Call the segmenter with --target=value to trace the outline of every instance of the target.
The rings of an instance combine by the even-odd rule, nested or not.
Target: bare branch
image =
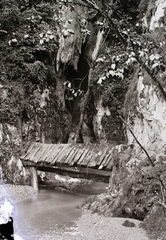
[[[164,202],[158,201],[158,203],[164,207],[166,210],[166,204]]]
[[[154,167],[154,164],[151,158],[146,150],[138,140],[137,137],[136,137],[128,123],[119,115],[119,117],[122,121],[128,128],[130,132],[134,138],[135,140],[141,148],[145,153],[148,158],[150,165]]]
[[[148,160],[151,166],[154,167],[155,167],[155,166],[151,158],[146,150],[138,140],[137,137],[136,137],[128,123],[119,115],[119,117],[122,121],[128,128],[130,132],[134,138],[137,143],[145,153],[148,158]],[[157,181],[158,179],[164,189],[166,190],[166,186],[165,185],[160,177],[161,176],[158,176]]]
[[[99,8],[93,0],[92,1],[88,0],[83,0],[87,3],[92,7],[97,10],[99,10]]]

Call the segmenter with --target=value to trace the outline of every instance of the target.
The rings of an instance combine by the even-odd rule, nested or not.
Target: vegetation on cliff
[[[165,57],[166,50],[165,43],[165,8],[162,9],[163,13],[159,19],[155,20],[157,6],[155,0],[141,1],[121,0],[97,1],[46,1],[2,0],[0,4],[0,33],[1,69],[0,92],[1,105],[0,112],[0,142],[2,146],[0,157],[4,178],[17,183],[23,181],[24,171],[19,160],[19,156],[28,141],[37,141],[45,143],[52,143],[83,142],[87,140],[92,142],[123,143],[127,141],[127,125],[133,130],[137,123],[135,119],[139,119],[145,127],[150,128],[154,118],[149,116],[148,121],[143,121],[144,113],[141,108],[145,101],[148,105],[151,99],[147,92],[142,90],[143,86],[154,94],[159,102],[165,102],[166,98],[165,81],[166,72]],[[100,201],[103,211],[99,207],[100,212],[123,216],[135,217],[147,220],[147,226],[151,222],[154,228],[153,217],[165,210],[165,190],[166,182],[164,169],[166,160],[164,144],[162,144],[162,153],[158,149],[151,157],[154,167],[149,164],[146,154],[139,148],[135,148],[130,153],[126,150],[117,152],[113,158],[114,165],[109,194]],[[151,145],[159,138],[160,132],[153,139],[148,139]],[[98,208],[90,204],[91,209]],[[162,125],[159,120],[156,125]],[[136,142],[133,139],[134,147]],[[17,167],[18,171],[13,171]],[[127,122],[126,126],[123,119]]]

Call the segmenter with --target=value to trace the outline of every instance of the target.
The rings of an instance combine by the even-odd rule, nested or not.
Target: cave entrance
[[[80,116],[80,105],[81,99],[86,92],[87,92],[88,86],[88,85],[89,65],[86,59],[83,55],[81,55],[78,62],[77,69],[75,69],[73,65],[68,64],[68,67],[67,65],[64,73],[66,77],[66,81],[65,88],[66,86],[65,95],[65,100],[66,108],[70,113],[72,117],[72,121],[75,127],[79,122]]]

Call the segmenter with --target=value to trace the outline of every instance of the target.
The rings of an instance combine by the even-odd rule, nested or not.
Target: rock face
[[[140,142],[148,151],[152,156],[160,153],[165,151],[165,138],[166,134],[165,129],[165,122],[166,106],[164,98],[157,86],[152,80],[150,76],[147,72],[143,71],[141,75],[138,68],[137,80],[136,78],[134,93],[132,93],[135,101],[134,107],[131,112],[127,105],[126,108],[129,109],[127,116],[128,120],[132,122],[131,124],[133,132]],[[155,51],[150,53],[149,61],[154,74],[157,66],[165,62],[165,53],[166,49],[164,33],[164,24],[166,4],[165,1],[160,0],[158,1],[149,1],[148,5],[143,18],[143,24],[151,31],[152,39],[158,42],[161,47],[161,51],[158,53]],[[165,92],[165,86],[164,82],[165,76],[165,67],[161,68],[159,67],[157,75],[159,83]],[[134,142],[133,137],[127,129],[127,137],[130,144]],[[126,95],[126,103],[129,103],[128,95]],[[128,90],[133,92],[131,85]],[[143,3],[144,2],[140,2],[140,10]],[[159,63],[157,65],[157,59],[159,59]],[[145,36],[149,34],[146,32]]]
[[[96,105],[95,108],[97,112],[93,118],[93,123],[95,135],[96,135],[99,140],[100,138],[100,142],[105,141],[107,141],[106,137],[106,133],[104,131],[102,124],[102,120],[103,116],[109,117],[111,114],[109,109],[107,105],[105,108],[102,104],[102,98],[98,98],[100,99],[96,99],[95,104]]]
[[[154,31],[158,28],[160,28],[164,27],[165,10],[166,4],[164,0],[158,0],[154,2],[155,6],[155,10],[154,13],[151,18],[150,21],[150,30]]]
[[[157,93],[155,86],[151,85],[153,84],[148,85],[144,84],[144,79],[145,78],[141,77],[138,80],[137,87],[137,91],[138,105],[136,108],[137,113],[135,117],[134,118],[133,128],[132,128],[134,133],[143,146],[147,149],[150,154],[153,155],[153,154],[163,152],[166,142],[165,135],[166,137],[166,124],[165,120],[166,114],[166,104],[158,91]],[[133,136],[132,136],[129,131],[127,134],[128,138],[128,143],[132,144],[133,140]]]
[[[76,6],[75,9],[66,6],[62,3],[50,3],[39,1],[35,4],[30,4],[30,1],[20,1],[19,5],[16,1],[8,2],[3,1],[1,8],[1,28],[0,32],[1,38],[0,42],[2,57],[0,91],[1,109],[0,139],[2,148],[1,157],[1,163],[3,170],[3,178],[15,182],[22,182],[23,169],[18,168],[19,162],[19,156],[28,141],[38,141],[48,143],[66,143],[71,137],[73,130],[78,123],[80,114],[79,110],[82,93],[87,91],[87,81],[89,66],[84,56],[91,58],[89,52],[93,52],[94,44],[90,48],[90,43],[95,43],[96,33],[92,27],[93,22],[88,22],[88,13],[84,7]],[[11,166],[18,169],[13,176],[13,172]],[[90,35],[90,31],[86,28],[91,28],[92,32],[89,40],[86,39]]]
[[[96,58],[104,31],[100,31],[100,25],[94,25],[96,18],[96,11],[90,13],[83,5],[70,6],[66,6],[62,2],[58,3],[50,3],[39,1],[33,5],[30,1],[18,1],[7,2],[3,1],[0,9],[1,13],[1,28],[0,32],[1,38],[1,50],[2,56],[0,92],[1,104],[1,131],[0,140],[2,144],[2,165],[13,159],[17,160],[26,142],[31,141],[38,141],[48,143],[65,143],[71,140],[79,121],[80,115],[80,103],[88,87],[88,78],[90,63]],[[95,135],[93,131],[92,118],[87,115],[87,119],[84,123],[83,132],[84,138],[91,141],[95,141]],[[7,154],[5,152],[9,149]]]

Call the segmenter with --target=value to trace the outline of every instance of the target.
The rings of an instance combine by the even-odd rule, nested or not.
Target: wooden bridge
[[[100,176],[104,179],[109,179],[113,165],[112,156],[112,146],[95,144],[46,144],[38,143],[34,142],[35,143],[31,143],[28,149],[24,155],[20,158],[22,161],[24,167],[29,167],[31,174],[31,182],[33,187],[37,192],[38,188],[38,183],[37,170],[44,171],[63,173],[69,172],[76,175],[82,174],[84,178],[89,178],[89,176]]]

